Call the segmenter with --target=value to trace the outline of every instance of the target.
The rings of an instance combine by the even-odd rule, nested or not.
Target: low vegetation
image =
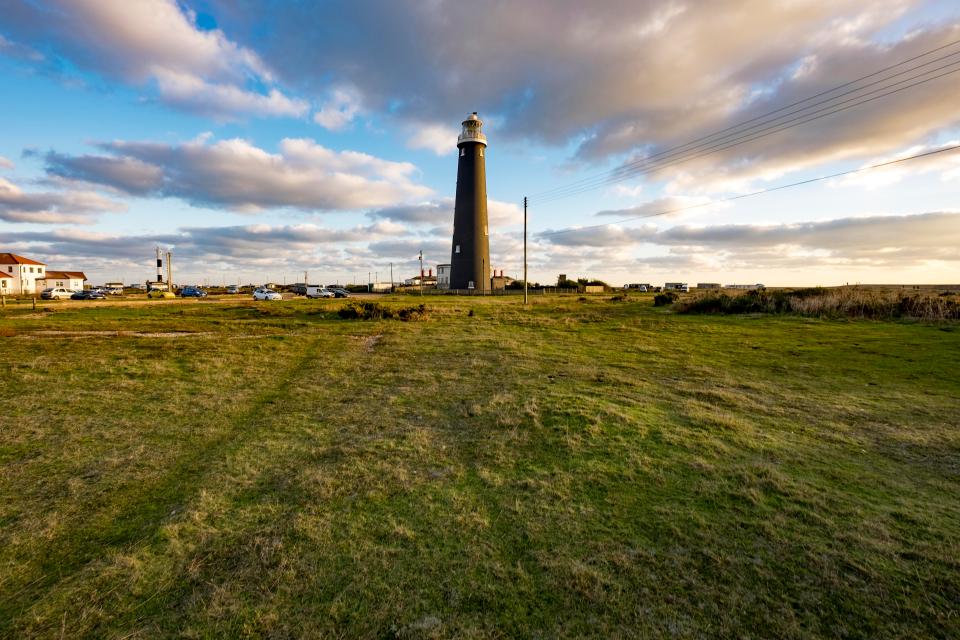
[[[882,319],[908,318],[929,321],[960,320],[960,300],[951,295],[905,294],[894,292],[877,291],[852,287],[831,289],[815,288],[792,290],[768,290],[749,291],[742,294],[710,293],[692,298],[681,303],[676,309],[681,313],[701,314],[706,313],[735,314],[754,313],[795,314],[807,316]]]
[[[660,638],[955,638],[960,636],[960,333],[953,324],[758,315],[676,314],[639,295],[614,303],[604,297],[538,296],[525,308],[520,297],[430,297],[428,322],[342,321],[340,300],[157,302],[52,306],[47,312],[7,308],[0,316],[0,423],[0,638],[340,638]],[[409,297],[383,297],[377,302],[392,315],[409,306]]]
[[[375,320],[396,319],[403,321],[420,320],[427,318],[428,312],[425,304],[414,306],[396,308],[371,301],[352,301],[343,305],[338,311],[339,317],[343,319]]]

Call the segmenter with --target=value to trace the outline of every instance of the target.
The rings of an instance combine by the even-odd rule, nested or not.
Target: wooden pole
[[[523,268],[524,290],[524,305],[528,305],[527,264],[527,241],[528,201],[527,197],[524,197],[524,232],[523,255]]]

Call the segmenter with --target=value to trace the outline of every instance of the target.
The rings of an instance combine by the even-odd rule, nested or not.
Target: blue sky
[[[728,197],[954,145],[960,136],[960,51],[960,7],[951,1],[655,1],[471,3],[311,3],[144,0],[9,1],[0,15],[0,249],[41,259],[53,268],[84,270],[93,281],[147,279],[155,245],[173,248],[180,279],[199,282],[293,280],[363,281],[370,270],[412,276],[420,248],[431,265],[449,261],[458,124],[470,111],[479,111],[489,140],[487,169],[493,267],[515,275],[521,271],[522,198],[531,195],[531,279],[549,283],[560,273],[623,282],[702,281],[804,285],[855,282],[960,282],[960,152],[948,152],[891,167],[727,203]],[[916,56],[918,74],[939,67],[944,76],[795,128],[553,201],[537,195],[686,143]],[[704,205],[678,214],[615,222],[695,204]]]

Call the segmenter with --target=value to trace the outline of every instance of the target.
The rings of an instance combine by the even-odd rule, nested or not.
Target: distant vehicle
[[[57,299],[55,300],[70,298],[74,292],[65,288],[59,287],[61,288],[46,288],[41,293],[41,298],[44,299]]]
[[[334,292],[334,297],[339,298],[345,298],[350,297],[349,292],[344,289],[340,288],[331,288],[330,291]]]
[[[226,294],[239,294],[240,290],[239,286],[235,285],[231,285],[226,288]]]
[[[307,285],[305,294],[307,298],[333,298],[337,294],[323,286],[317,285]]]
[[[184,298],[189,297],[195,297],[200,298],[208,296],[207,292],[202,289],[195,287],[184,287],[180,292],[180,296]]]
[[[648,292],[653,288],[648,284],[636,283],[632,283],[624,286],[624,290],[635,290],[641,292]]]
[[[289,290],[293,293],[297,295],[307,295],[308,288],[305,284],[297,283],[290,286]]]
[[[79,291],[72,294],[70,298],[74,300],[94,300],[105,299],[106,295],[102,292],[96,289],[90,289],[92,290]]]
[[[263,288],[257,288],[253,293],[253,300],[282,300],[282,296],[278,293],[269,289]]]
[[[175,294],[169,291],[165,291],[158,289],[150,289],[147,293],[147,298],[154,299],[173,299],[176,297]]]
[[[123,287],[104,287],[103,292],[108,295],[123,295]]]
[[[668,291],[672,291],[689,292],[689,287],[687,283],[681,283],[675,282],[673,283],[665,283],[663,289]]]

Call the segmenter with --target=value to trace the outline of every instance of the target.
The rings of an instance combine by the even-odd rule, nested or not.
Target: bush
[[[341,319],[380,320],[381,319],[398,319],[402,321],[407,321],[424,319],[428,314],[426,307],[423,303],[417,306],[394,309],[385,306],[377,302],[365,301],[353,301],[345,304],[338,310],[338,314]]]
[[[943,320],[960,319],[960,302],[937,296],[905,296],[855,288],[830,290],[819,288],[777,291],[772,293],[761,291],[750,291],[742,295],[730,295],[723,293],[714,293],[698,297],[685,303],[678,308],[679,313],[712,313],[731,314],[754,313],[790,313],[807,316],[864,318],[875,319],[908,318],[928,320]]]
[[[654,306],[667,306],[672,304],[679,299],[679,295],[672,291],[668,291],[657,294],[654,298]]]

